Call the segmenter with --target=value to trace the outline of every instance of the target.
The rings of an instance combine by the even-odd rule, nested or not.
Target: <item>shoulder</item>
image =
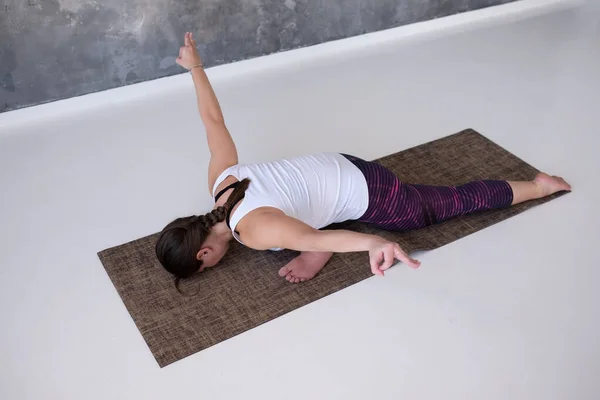
[[[239,181],[237,172],[239,164],[230,167],[226,169],[219,175],[214,184],[211,193],[212,197],[215,197],[217,194],[228,186],[238,181]]]
[[[248,247],[258,250],[265,250],[274,247],[272,243],[277,235],[278,226],[287,217],[282,211],[271,207],[261,207],[250,212],[241,219],[237,225],[236,229],[240,236],[241,241]]]

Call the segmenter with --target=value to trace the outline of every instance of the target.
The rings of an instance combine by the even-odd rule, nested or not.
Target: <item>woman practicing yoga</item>
[[[215,266],[226,253],[230,240],[234,238],[250,248],[261,250],[291,249],[302,253],[280,269],[279,274],[290,282],[297,283],[313,278],[326,264],[334,252],[369,252],[371,272],[380,276],[398,259],[413,268],[419,268],[420,262],[411,258],[396,244],[380,237],[343,230],[319,230],[331,224],[355,219],[388,230],[401,231],[419,228],[457,216],[478,211],[505,207],[572,189],[563,179],[541,173],[531,182],[514,182],[486,180],[473,182],[457,187],[438,187],[404,184],[390,171],[380,165],[347,155],[327,153],[303,156],[291,159],[248,165],[239,165],[236,147],[226,127],[218,101],[205,73],[192,34],[187,32],[176,63],[191,71],[196,90],[199,112],[205,126],[211,156],[208,173],[209,189],[215,200],[214,209],[207,214],[176,219],[164,228],[156,244],[156,255],[165,269],[179,278],[187,278],[199,271]]]

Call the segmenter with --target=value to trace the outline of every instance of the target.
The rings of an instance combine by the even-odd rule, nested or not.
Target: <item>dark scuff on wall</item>
[[[181,73],[181,69],[174,63],[184,31],[193,31],[207,67],[343,38],[505,3],[516,0],[0,0],[0,112],[43,103]]]

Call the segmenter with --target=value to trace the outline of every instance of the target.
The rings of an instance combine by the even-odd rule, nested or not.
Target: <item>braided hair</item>
[[[163,267],[176,277],[176,286],[178,289],[180,279],[189,278],[201,268],[203,262],[195,257],[208,237],[214,225],[225,220],[230,209],[242,200],[250,182],[248,178],[239,182],[224,205],[219,207],[204,215],[184,217],[176,219],[167,225],[161,232],[155,246],[156,256]]]

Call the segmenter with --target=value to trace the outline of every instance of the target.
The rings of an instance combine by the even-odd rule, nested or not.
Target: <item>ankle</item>
[[[547,195],[547,191],[544,184],[539,181],[540,180],[534,179],[532,182],[532,183],[535,187],[536,193],[536,198],[542,198],[546,196]]]

